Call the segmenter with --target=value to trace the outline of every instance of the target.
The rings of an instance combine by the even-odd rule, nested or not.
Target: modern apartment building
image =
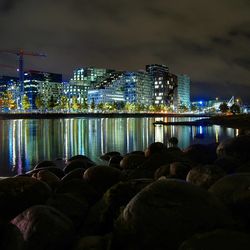
[[[169,69],[166,65],[152,64],[150,65],[146,65],[146,70],[151,76],[153,80],[152,84],[153,86],[153,103],[157,105],[168,105],[173,106],[174,102],[174,91],[177,86],[177,76],[173,74],[169,73]]]

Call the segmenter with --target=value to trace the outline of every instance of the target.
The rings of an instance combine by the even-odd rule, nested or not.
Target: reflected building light
[[[155,126],[155,142],[162,142],[163,144],[163,127],[161,126]]]
[[[69,144],[68,137],[69,129],[68,127],[69,121],[68,118],[65,122],[65,131],[64,135],[65,147],[65,153],[66,159],[69,159],[69,153],[68,142]]]
[[[216,143],[219,143],[219,130],[217,125],[215,128],[215,139]]]
[[[130,122],[130,118],[128,118],[126,119],[127,127],[127,134],[126,132],[127,138],[127,144],[126,142],[127,146],[127,152],[129,152],[129,144],[130,146],[129,137],[129,132]]]
[[[100,133],[101,143],[101,154],[103,155],[105,153],[104,150],[104,137],[103,128],[104,130],[103,123],[103,119],[105,118],[101,118],[101,127],[100,131],[101,135]]]
[[[235,131],[236,137],[239,136],[239,129],[236,129]]]
[[[203,134],[203,127],[201,126],[199,126],[199,134]]]

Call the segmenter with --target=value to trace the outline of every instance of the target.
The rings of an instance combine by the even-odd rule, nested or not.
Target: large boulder
[[[217,144],[193,144],[188,147],[183,151],[185,156],[193,163],[198,165],[203,164],[201,165],[207,164],[211,164],[215,161],[217,157],[216,152]]]
[[[224,141],[219,144],[217,148],[217,155],[220,156],[229,156],[235,158],[241,162],[246,163],[244,162],[250,161],[250,150],[249,152],[250,144],[250,135],[242,135],[235,138],[231,138]]]
[[[180,180],[168,179],[160,179],[142,189],[127,205],[121,214],[116,223],[111,249],[129,250],[132,249],[154,249],[161,250],[165,249],[172,250],[176,249],[184,240],[197,233],[215,229],[218,227],[224,227],[231,223],[231,218],[227,210],[219,200],[205,190]]]
[[[79,199],[69,194],[55,194],[49,198],[46,203],[46,205],[50,206],[55,208],[64,214],[69,218],[70,218],[76,228],[79,228],[85,219],[88,211],[89,206],[88,202],[83,199]]]
[[[29,207],[35,205],[40,204],[44,204],[50,195],[51,193],[51,188],[47,184],[43,182],[30,177],[10,177],[12,178],[7,178],[0,181],[0,220],[7,220],[7,221],[11,219]]]
[[[209,188],[209,192],[218,197],[232,212],[235,218],[241,222],[241,224],[250,229],[250,212],[249,214],[250,208],[250,173],[242,173],[240,174],[236,174],[228,175],[222,178],[215,183]]]
[[[57,167],[40,167],[42,168],[37,168],[29,171],[24,174],[27,176],[31,176],[37,173],[42,170],[50,171],[50,172],[54,174],[60,179],[64,176],[64,174],[63,170]]]
[[[143,188],[151,183],[152,183],[153,179],[138,179],[136,180],[132,180],[124,182],[120,182],[114,185],[105,192],[101,200],[97,202],[94,206],[92,206],[84,224],[81,231],[83,235],[91,235],[109,233],[113,231],[114,222],[118,217],[123,207],[125,207],[130,200]]]
[[[65,194],[69,194],[83,201],[84,203],[87,199],[87,201],[90,205],[94,204],[97,200],[101,198],[101,195],[88,183],[85,180],[81,179],[73,179],[66,181],[62,181],[55,191],[55,193],[61,194],[61,193]]]
[[[18,227],[21,232],[26,243],[27,250],[64,250],[68,249],[72,242],[74,234],[74,228],[72,223],[70,219],[57,210],[51,207],[47,206],[43,206],[34,206],[29,208],[22,213],[15,217],[11,222]]]
[[[186,181],[203,188],[207,189],[218,180],[224,176],[225,176],[226,173],[219,167],[215,165],[205,165],[203,166],[195,167],[191,169],[188,173],[186,177]]]
[[[120,166],[121,168],[126,170],[127,169],[134,169],[136,168],[145,162],[146,159],[144,155],[136,154],[129,154],[125,156],[124,157],[120,162]]]
[[[51,189],[55,189],[58,185],[60,180],[56,175],[51,172],[47,170],[41,170],[38,172],[33,174],[32,177],[36,179],[44,182],[48,184],[51,188]]]
[[[23,250],[24,248],[24,240],[22,235],[19,229],[14,225],[10,223],[0,223],[0,249],[3,250]]]
[[[214,230],[216,231],[209,232],[202,234],[197,234],[192,237],[183,243],[178,249],[179,250],[213,250],[220,250],[224,249],[231,250],[249,250],[250,248],[250,240],[249,235],[241,232],[226,230]]]
[[[124,177],[121,171],[116,168],[111,167],[107,166],[96,166],[88,168],[84,173],[83,178],[83,179],[93,187],[98,192],[102,194],[109,188],[120,181],[124,180]]]

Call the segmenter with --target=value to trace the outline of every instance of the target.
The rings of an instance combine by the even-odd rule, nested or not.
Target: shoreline
[[[244,114],[240,114],[242,115],[219,116],[212,116],[208,118],[204,119],[200,119],[195,121],[171,122],[158,121],[154,122],[154,126],[159,125],[169,126],[173,125],[186,126],[206,126],[219,125],[225,127],[240,129],[245,129],[250,131],[250,115]]]
[[[93,112],[89,113],[0,113],[0,119],[2,120],[15,119],[49,119],[70,118],[79,118],[83,117],[96,118],[104,118],[135,117],[139,117],[137,118],[144,117],[205,117],[212,117],[212,115],[208,114],[188,114],[166,113],[96,113]]]

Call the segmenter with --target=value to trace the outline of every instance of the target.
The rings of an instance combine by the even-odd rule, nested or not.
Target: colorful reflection
[[[207,143],[218,142],[229,137],[235,137],[239,132],[235,129],[223,128],[219,126],[202,127],[184,126],[153,126],[153,122],[157,120],[169,121],[178,120],[178,118],[164,118],[85,118],[32,120],[4,120],[0,121],[0,147],[1,151],[0,166],[0,176],[10,176],[23,173],[33,168],[40,160],[54,160],[58,158],[67,159],[74,155],[80,154],[86,155],[99,164],[104,164],[98,157],[106,152],[113,151],[118,151],[123,154],[137,150],[144,150],[151,142],[158,141],[167,144],[169,138],[174,136],[178,138],[180,148],[185,148],[191,144],[196,143]],[[191,118],[185,118],[187,121]]]

